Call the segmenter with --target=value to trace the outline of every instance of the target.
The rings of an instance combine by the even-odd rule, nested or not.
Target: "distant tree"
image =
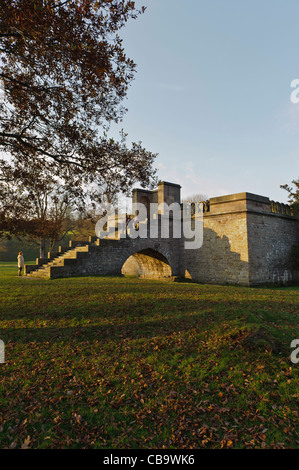
[[[11,237],[11,239],[4,238],[0,239],[0,261],[12,261],[16,264],[17,256],[20,250],[23,252],[25,261],[28,262],[36,259],[39,255],[39,249],[37,245],[33,242],[29,240],[25,239],[16,239],[15,237]]]
[[[38,166],[30,161],[26,167],[21,165],[11,165],[7,164],[2,168],[2,172],[8,182],[0,184],[0,235],[8,237],[13,235],[19,238],[28,239],[32,240],[40,246],[40,256],[45,257],[46,242],[48,242],[50,251],[54,249],[55,244],[62,239],[64,235],[72,229],[74,225],[74,216],[73,214],[77,207],[76,195],[69,186],[59,184],[58,180],[51,175],[51,168],[48,168],[47,173],[38,174]]]
[[[290,187],[290,186],[286,184],[279,186],[283,189],[287,191],[289,195],[288,200],[288,201],[294,212],[294,213],[299,214],[299,177],[297,180],[293,180],[292,183],[295,187]]]
[[[53,252],[57,243],[63,239],[67,234],[77,232],[80,225],[81,236],[88,229],[88,235],[95,235],[95,223],[105,212],[108,206],[118,206],[118,191],[117,184],[94,184],[78,191],[77,176],[69,172],[68,182],[62,180],[53,173],[51,164],[42,167],[42,171],[37,163],[29,160],[26,166],[17,160],[12,159],[11,163],[6,163],[1,170],[6,182],[0,182],[0,238],[14,236],[21,239],[29,239],[40,246],[40,257],[45,258],[46,245]],[[88,238],[87,233],[84,238]]]
[[[189,196],[185,198],[184,198],[182,202],[187,203],[197,203],[206,201],[208,198],[209,197],[205,195],[200,193],[196,193],[196,194]]]

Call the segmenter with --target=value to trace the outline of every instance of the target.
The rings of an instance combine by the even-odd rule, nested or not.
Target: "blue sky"
[[[299,31],[298,27],[299,9],[299,0],[252,0],[248,2],[236,0],[143,0],[135,3],[147,7],[145,14],[127,24],[121,35],[127,55],[137,63],[137,72],[125,102],[128,111],[121,126],[128,134],[129,141],[141,141],[147,149],[159,154],[156,163],[159,179],[181,184],[183,197],[202,192],[210,197],[246,191],[266,196],[287,203],[287,194],[278,186],[299,177],[299,105],[291,102],[291,81],[299,77]]]

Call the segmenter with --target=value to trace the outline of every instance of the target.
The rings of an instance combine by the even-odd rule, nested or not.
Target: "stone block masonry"
[[[26,273],[31,276],[48,278],[102,275],[134,275],[159,279],[164,278],[187,277],[197,282],[216,284],[233,284],[245,286],[264,284],[286,284],[299,282],[298,268],[293,261],[294,248],[299,245],[299,220],[292,215],[289,207],[283,204],[273,203],[269,198],[244,192],[227,196],[212,198],[204,203],[203,224],[203,245],[198,249],[185,249],[185,238],[172,238],[172,229],[169,238],[161,238],[161,232],[157,238],[130,238],[98,239],[90,237],[89,241],[71,242],[69,248],[61,248],[59,253],[47,260],[38,260],[36,265],[26,267]],[[151,191],[136,188],[133,192],[132,202],[142,202],[148,208],[151,203],[180,203],[180,186],[172,183],[160,182],[157,190]],[[195,211],[193,219],[198,216]],[[170,218],[170,225],[174,222]]]
[[[247,230],[246,215],[242,213],[235,214],[233,218],[229,213],[222,213],[218,215],[208,215],[204,216],[203,238],[203,243],[202,247],[196,250],[184,250],[185,266],[185,275],[198,282],[218,284],[230,284],[249,285],[249,268],[248,251]]]
[[[202,282],[221,284],[235,284],[247,286],[262,284],[286,284],[298,281],[298,268],[294,267],[292,255],[295,246],[299,244],[299,223],[297,218],[290,215],[290,211],[286,211],[284,206],[283,213],[271,212],[273,205],[268,198],[248,193],[240,193],[232,195],[210,199],[210,211],[204,214],[204,234],[202,247],[193,253],[185,252],[185,269],[192,279]]]
[[[249,281],[250,285],[263,284],[263,283],[286,284],[298,282],[299,278],[297,270],[293,263],[294,247],[299,244],[298,239],[298,222],[293,218],[276,214],[265,214],[250,212],[247,217],[248,237],[249,269]]]

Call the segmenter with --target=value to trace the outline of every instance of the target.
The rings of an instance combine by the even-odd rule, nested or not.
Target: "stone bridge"
[[[64,249],[52,259],[44,260],[38,260],[38,264],[33,266],[26,266],[26,274],[36,277],[56,278],[61,277],[83,276],[104,275],[108,276],[131,275],[142,277],[159,278],[172,278],[180,275],[180,240],[143,239],[139,238],[133,239],[128,238],[124,239],[103,239],[94,241],[92,236],[89,241],[71,242],[69,249]]]
[[[109,236],[105,238],[90,237],[88,241],[71,241],[69,247],[60,247],[58,253],[49,255],[48,259],[37,259],[36,265],[26,265],[26,274],[33,277],[55,278],[60,277],[104,275],[102,276],[136,275],[140,277],[167,278],[185,277],[198,282],[218,284],[234,284],[248,286],[262,284],[285,284],[299,282],[298,260],[296,256],[296,248],[299,244],[299,223],[288,206],[274,203],[269,198],[248,193],[240,193],[221,197],[212,198],[204,204],[204,211],[201,215],[203,222],[203,244],[198,248],[186,250],[184,234],[179,238],[173,237],[175,217],[170,217],[170,236],[166,238],[162,237],[160,231],[156,237],[136,238],[121,238],[124,234],[116,232],[113,239]],[[143,204],[148,210],[150,205],[162,202],[170,206],[173,202],[180,204],[180,185],[160,181],[157,190],[151,191],[139,189],[133,190],[133,202]],[[193,224],[198,214],[195,210],[192,216]],[[158,218],[162,218],[164,213],[159,213]]]

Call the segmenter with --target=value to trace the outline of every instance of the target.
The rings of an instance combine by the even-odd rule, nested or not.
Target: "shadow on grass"
[[[2,330],[1,337],[5,343],[21,344],[40,343],[91,343],[95,341],[103,345],[110,342],[114,342],[146,340],[157,338],[163,343],[163,339],[174,337],[178,334],[186,337],[190,332],[190,337],[195,334],[200,340],[209,341],[216,333],[219,348],[221,344],[229,349],[242,348],[249,350],[271,351],[275,354],[289,353],[290,336],[289,327],[281,328],[279,335],[284,334],[285,338],[279,337],[270,329],[259,325],[247,324],[241,325],[239,321],[234,319],[230,322],[213,314],[205,314],[200,316],[181,315],[180,318],[140,322],[127,322],[109,325],[90,325],[78,326],[31,328],[8,328]],[[197,346],[193,343],[188,346],[195,350]]]
[[[213,314],[208,319],[207,315],[190,317],[189,315],[183,315],[180,318],[150,321],[141,321],[137,322],[131,321],[106,325],[85,325],[58,327],[47,327],[9,328],[1,329],[1,337],[4,341],[16,343],[25,343],[33,341],[38,342],[47,342],[52,340],[71,341],[97,340],[100,342],[104,342],[117,339],[126,339],[131,340],[155,337],[160,335],[164,336],[174,334],[179,332],[183,333],[190,330],[203,326],[203,322],[207,328],[215,319]]]

